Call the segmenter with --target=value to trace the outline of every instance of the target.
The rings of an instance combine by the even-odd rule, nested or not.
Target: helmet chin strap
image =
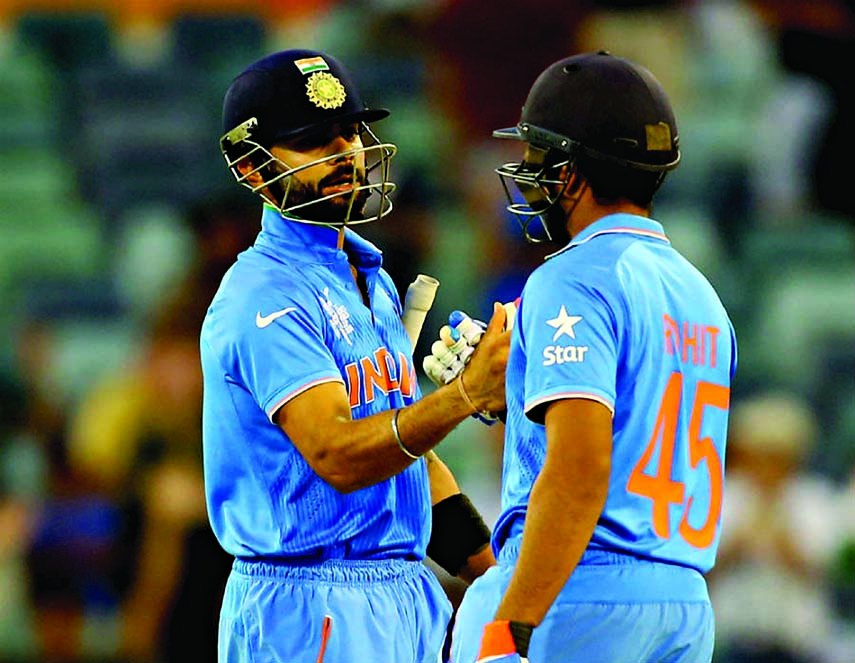
[[[544,218],[544,223],[553,242],[560,244],[562,246],[568,243],[572,239],[572,235],[569,229],[569,222],[572,215],[581,201],[582,194],[588,183],[584,180],[572,199],[572,203],[569,209],[565,211],[560,202],[560,197],[556,202],[546,213],[546,218]],[[565,192],[567,185],[565,185]]]
[[[566,179],[561,186],[560,190],[556,196],[550,200],[548,206],[539,213],[541,223],[546,235],[546,241],[563,246],[570,241],[571,237],[568,228],[568,221],[579,202],[581,192],[575,197],[569,210],[565,210],[561,203],[561,199],[570,184],[570,179]],[[533,205],[535,201],[529,199],[529,203]]]
[[[570,235],[567,228],[569,217],[578,202],[574,202],[573,206],[567,213],[557,200],[556,203],[552,205],[546,210],[541,215],[543,225],[546,230],[549,241],[561,245],[566,244],[570,239]]]
[[[351,180],[352,192],[348,204],[347,212],[344,221],[340,227],[337,239],[337,247],[340,251],[343,249],[345,230],[350,220],[353,210],[353,205],[357,198],[357,191],[358,179],[356,166],[354,165],[352,169],[352,175]]]
[[[561,167],[563,173],[567,173],[567,169],[571,168],[569,177],[561,177],[546,184],[546,182],[539,182],[536,175],[533,182],[525,182],[519,179],[515,180],[518,189],[532,210],[546,203],[545,208],[535,214],[539,219],[548,242],[564,245],[571,239],[567,226],[569,218],[579,201],[578,196],[569,211],[565,211],[560,201],[569,187],[574,172],[567,162],[550,166],[545,165],[551,148],[528,144],[524,163],[529,169],[533,167],[541,169],[541,173],[545,174],[549,169]],[[556,186],[559,190],[553,198],[548,191],[549,185]],[[525,224],[524,231],[529,241],[536,241],[528,231],[528,224]]]

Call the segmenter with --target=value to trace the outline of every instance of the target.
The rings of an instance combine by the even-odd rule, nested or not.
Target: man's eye
[[[326,144],[326,137],[315,135],[310,135],[303,137],[296,142],[294,146],[298,151],[305,151],[318,148]]]

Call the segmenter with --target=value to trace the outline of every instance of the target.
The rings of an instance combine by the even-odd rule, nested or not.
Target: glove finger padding
[[[438,387],[450,383],[461,372],[470,359],[486,328],[486,324],[480,321],[476,321],[461,311],[453,311],[449,317],[449,324],[442,327],[439,334],[440,338],[431,345],[431,354],[423,358],[423,369],[426,374]]]
[[[447,348],[449,352],[456,354],[461,352],[464,348],[468,347],[467,340],[455,329],[448,325],[444,325],[440,330],[439,334],[440,340]]]
[[[450,365],[446,366],[438,359],[433,355],[427,355],[423,361],[423,369],[426,375],[438,386],[442,386],[449,383],[463,370],[464,366],[463,362],[456,359]]]
[[[473,347],[459,341],[452,347],[447,346],[442,340],[436,340],[432,346],[432,356],[436,358],[443,367],[449,367],[457,361],[461,362],[465,365],[471,357],[474,351]],[[455,350],[455,346],[460,346],[459,350]]]
[[[477,345],[484,333],[487,327],[486,323],[482,321],[473,319],[462,311],[456,310],[451,313],[449,317],[449,325],[463,337],[469,345],[473,346]]]

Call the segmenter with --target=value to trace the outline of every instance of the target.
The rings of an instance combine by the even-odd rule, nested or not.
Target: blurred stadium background
[[[681,130],[683,165],[667,180],[655,211],[675,245],[711,277],[731,313],[740,342],[740,367],[732,402],[745,421],[734,444],[733,471],[745,491],[727,502],[724,522],[749,523],[748,544],[724,536],[721,568],[709,580],[723,608],[717,663],[855,663],[855,198],[852,194],[853,96],[849,66],[855,59],[855,11],[852,0],[623,0],[272,0],[260,4],[239,0],[0,0],[0,609],[0,661],[208,661],[226,560],[210,539],[201,498],[196,332],[218,277],[258,229],[258,203],[233,183],[218,150],[222,96],[231,78],[256,57],[281,48],[315,47],[340,57],[356,75],[369,105],[391,108],[393,116],[376,127],[382,138],[398,144],[396,213],[364,232],[386,252],[387,264],[402,291],[418,272],[430,273],[443,282],[425,336],[455,307],[483,317],[494,299],[511,300],[543,253],[520,243],[492,168],[515,155],[490,140],[491,129],[514,124],[530,83],[545,65],[572,52],[604,48],[646,64],[671,92]],[[489,519],[496,516],[500,431],[467,422],[439,449]],[[747,504],[759,504],[750,526]],[[462,589],[445,578],[452,598]]]

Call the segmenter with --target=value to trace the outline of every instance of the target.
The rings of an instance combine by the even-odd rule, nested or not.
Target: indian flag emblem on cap
[[[308,74],[314,72],[328,70],[329,67],[324,59],[319,56],[308,58],[293,61],[302,74]]]

